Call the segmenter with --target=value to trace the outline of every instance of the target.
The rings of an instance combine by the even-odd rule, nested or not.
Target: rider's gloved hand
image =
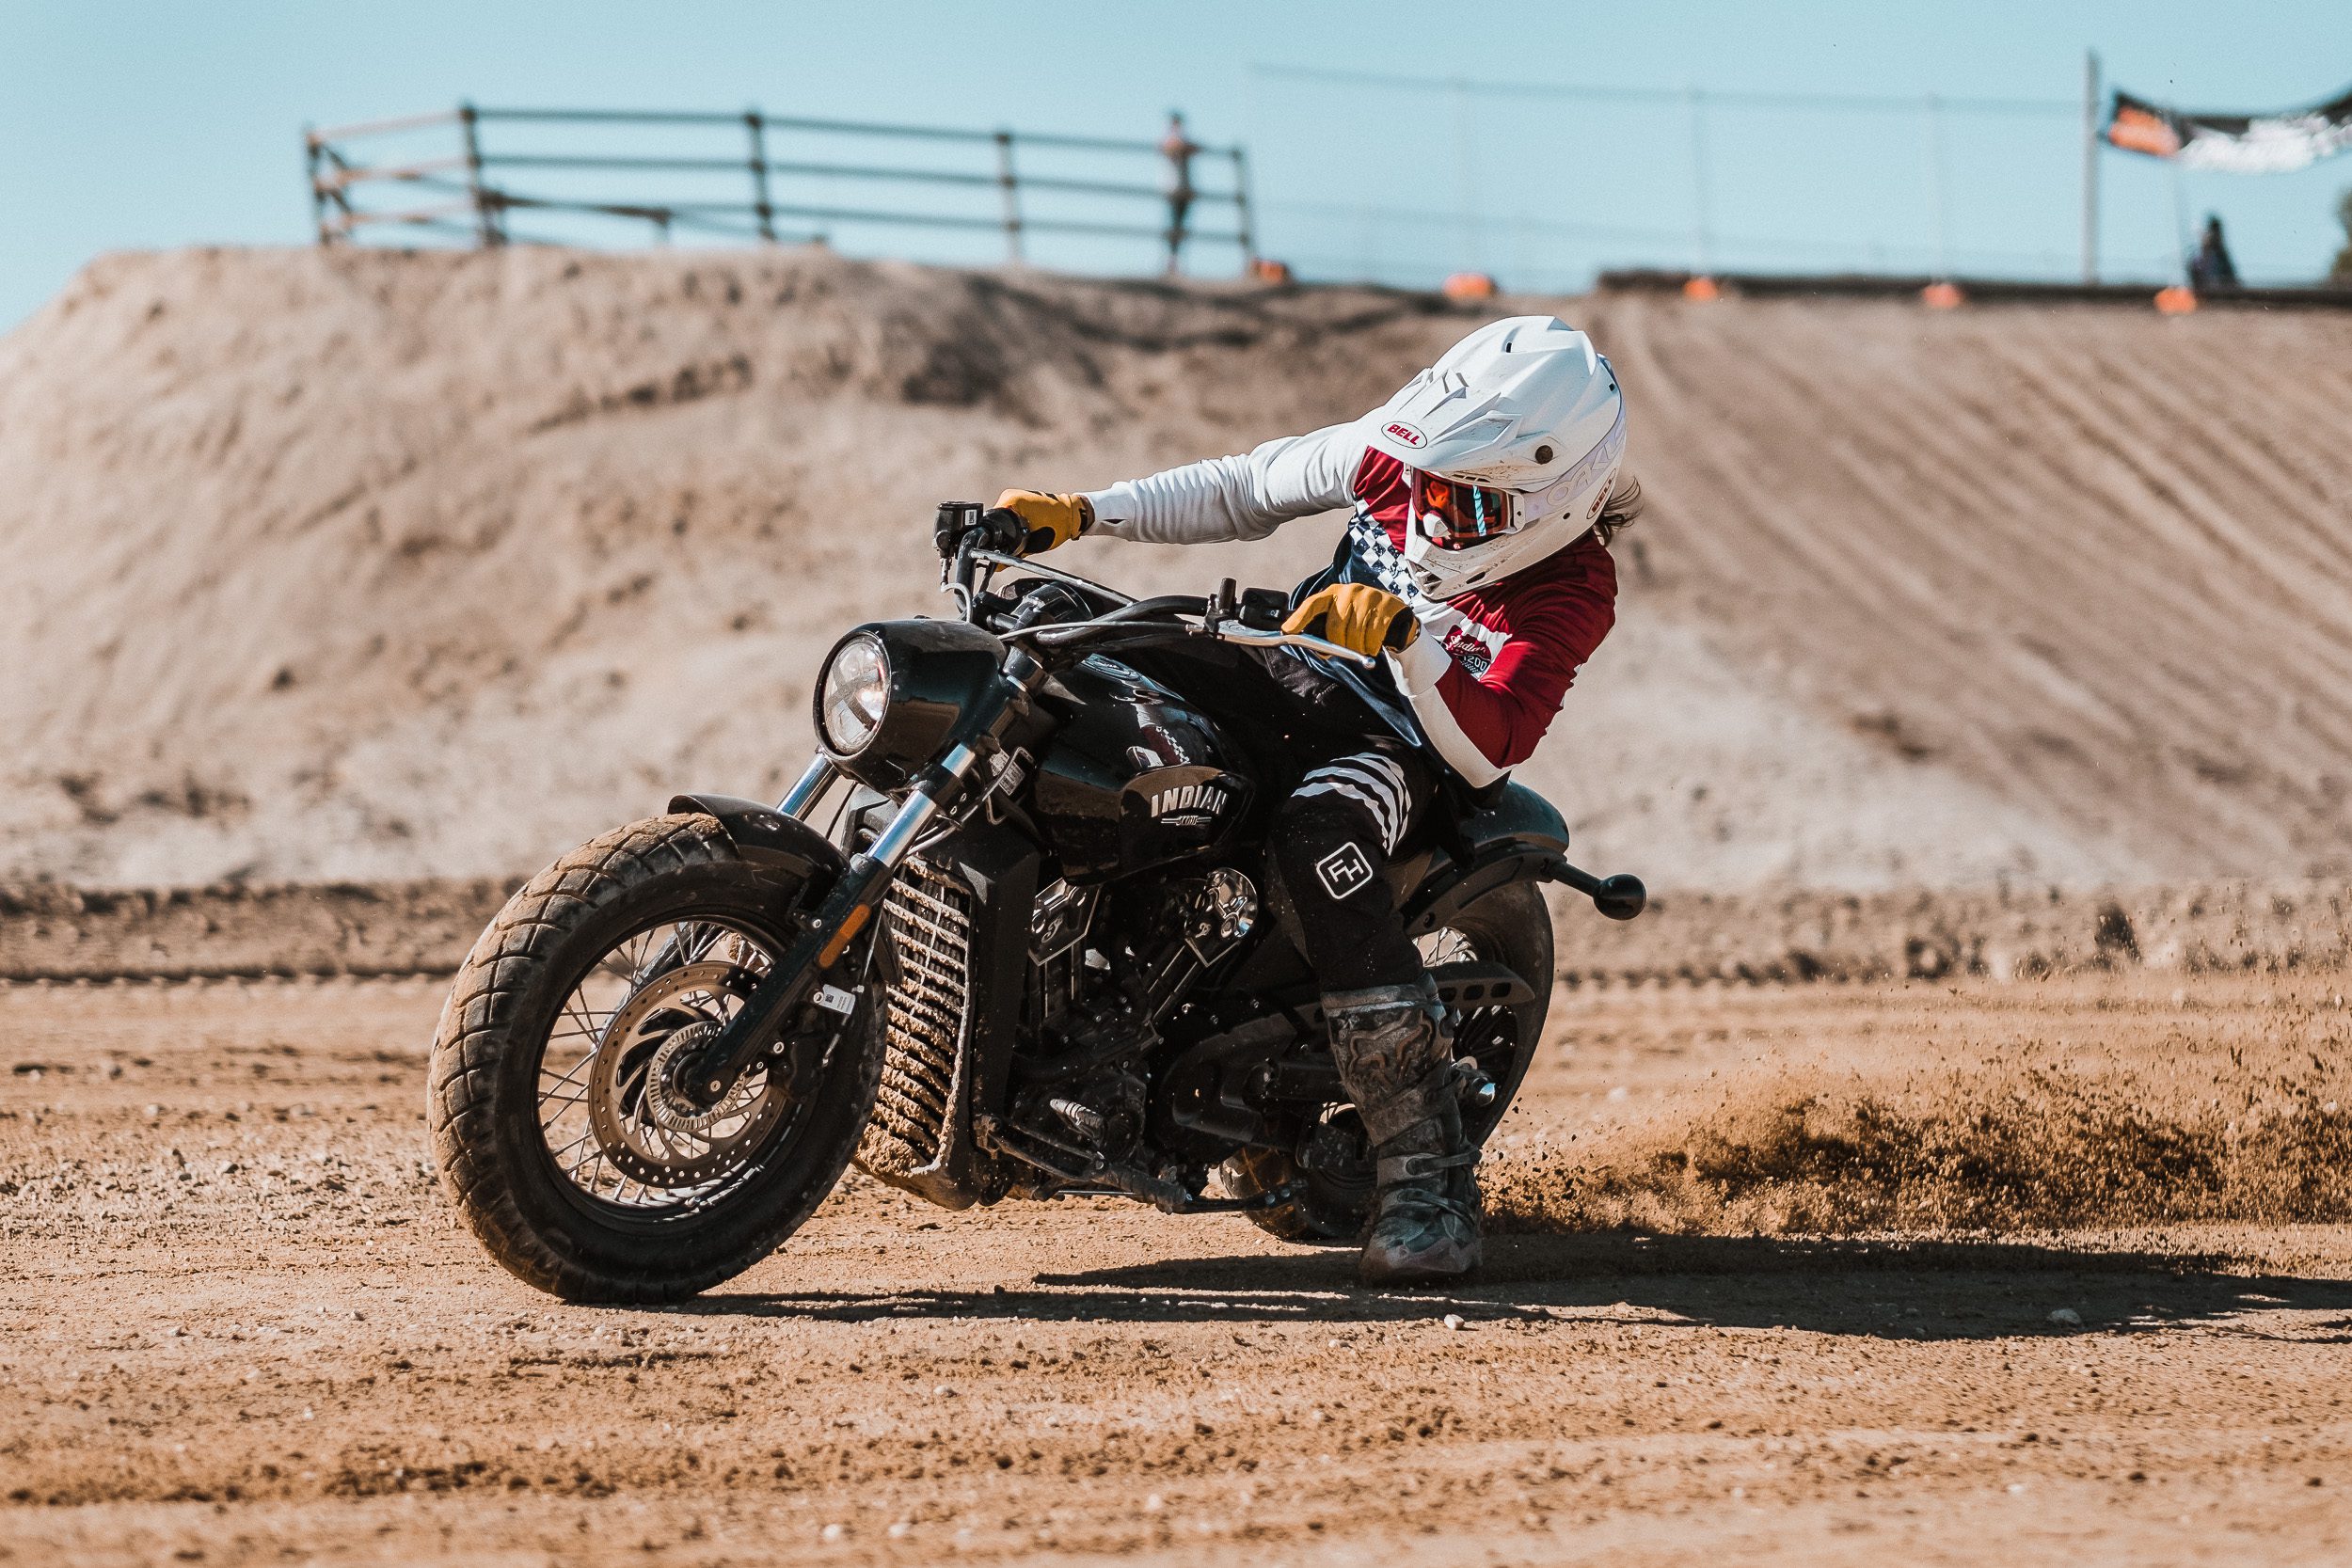
[[[1419,631],[1418,619],[1401,597],[1369,584],[1341,583],[1320,589],[1306,597],[1285,619],[1281,628],[1288,633],[1316,636],[1369,657],[1385,649],[1400,651],[1411,644]]]
[[[1071,542],[1090,529],[1094,520],[1091,505],[1082,494],[1053,494],[1019,489],[1006,489],[997,499],[994,510],[1009,511],[1020,519],[1024,536],[1016,553],[1025,556],[1036,555]]]

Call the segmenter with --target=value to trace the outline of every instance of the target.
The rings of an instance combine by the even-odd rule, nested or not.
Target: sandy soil
[[[1508,1226],[1483,1280],[1448,1293],[1379,1297],[1352,1288],[1344,1253],[1280,1248],[1234,1219],[1174,1220],[1104,1203],[946,1215],[863,1184],[845,1188],[787,1252],[691,1307],[657,1313],[564,1308],[500,1275],[454,1227],[424,1164],[418,1085],[437,990],[426,982],[1,988],[0,1561],[919,1562],[957,1558],[1210,1562],[2326,1562],[2352,1553],[2352,1416],[2342,1366],[2352,1320],[2342,980],[2140,975],[2008,985],[1644,989],[1563,993],[1561,1023],[1489,1169]]]
[[[685,786],[771,795],[805,756],[807,684],[821,648],[860,617],[937,610],[925,534],[933,501],[1018,483],[1079,487],[1358,415],[1474,323],[1436,299],[1346,289],[1177,288],[857,262],[809,250],[597,257],[522,247],[464,256],[219,250],[103,258],[0,344],[0,667],[32,675],[0,685],[0,874],[132,886],[273,879],[516,876]],[[1657,509],[1621,546],[1623,615],[1527,778],[1557,801],[1600,858],[1678,888],[2122,885],[2342,874],[2352,863],[2352,319],[2318,314],[2000,308],[1933,313],[1904,303],[1601,299],[1501,301],[1568,315],[1613,354],[1631,398],[1632,451]],[[1142,591],[1289,581],[1328,554],[1334,529],[1304,521],[1259,547],[1186,551],[1082,544],[1070,562]]]

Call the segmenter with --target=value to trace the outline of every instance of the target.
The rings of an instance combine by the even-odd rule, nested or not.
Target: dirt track
[[[562,1307],[499,1275],[453,1227],[422,1162],[419,1080],[437,992],[429,983],[0,988],[0,1561],[815,1561],[1120,1556],[1134,1561],[1440,1562],[2341,1561],[2352,1546],[2352,1417],[2342,1367],[2352,1326],[2344,979],[2130,976],[2012,985],[1654,989],[1563,994],[1564,1030],[1506,1129],[1490,1184],[1510,1224],[1481,1283],[1445,1295],[1380,1297],[1352,1289],[1344,1254],[1279,1248],[1233,1219],[1176,1221],[1109,1204],[946,1215],[852,1183],[784,1255],[687,1310],[625,1313]]]

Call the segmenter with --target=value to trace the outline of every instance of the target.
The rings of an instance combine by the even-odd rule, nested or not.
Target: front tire
[[[427,1112],[441,1178],[469,1227],[500,1264],[531,1285],[569,1301],[645,1304],[686,1298],[747,1270],[797,1231],[839,1180],[871,1109],[883,1056],[878,1001],[871,986],[804,1073],[755,1069],[722,1104],[696,1119],[660,1095],[665,1064],[699,1032],[717,1028],[798,933],[784,913],[793,894],[746,866],[714,817],[691,814],[643,820],[589,843],[542,872],[512,898],[469,955],[444,1008],[431,1059]]]

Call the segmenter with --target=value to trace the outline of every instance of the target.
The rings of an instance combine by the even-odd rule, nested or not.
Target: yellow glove
[[[1019,489],[1006,489],[998,498],[994,508],[1014,513],[1025,531],[1025,537],[1018,552],[1025,556],[1039,554],[1073,541],[1091,528],[1094,520],[1090,503],[1080,494],[1053,494]]]
[[[1318,636],[1367,657],[1385,649],[1401,650],[1410,645],[1419,633],[1418,620],[1400,596],[1368,584],[1342,583],[1316,590],[1293,610],[1281,625],[1284,632]]]

